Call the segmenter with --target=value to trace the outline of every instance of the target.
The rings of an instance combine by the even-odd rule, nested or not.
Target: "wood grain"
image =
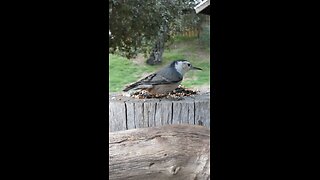
[[[178,180],[205,180],[210,179],[210,130],[206,127],[195,125],[187,125],[170,125],[159,127],[155,127],[136,129],[109,133],[109,179],[116,180],[149,180],[153,179],[162,180],[169,180],[173,179]]]
[[[109,132],[118,131],[129,129],[141,128],[150,127],[155,127],[170,124],[193,124],[202,125],[206,127],[210,128],[210,95],[197,95],[190,97],[185,97],[182,99],[136,99],[128,97],[117,95],[109,95]]]

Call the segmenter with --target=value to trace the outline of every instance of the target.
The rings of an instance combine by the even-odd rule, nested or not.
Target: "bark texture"
[[[109,179],[114,180],[168,180],[172,179],[179,180],[205,180],[210,179],[210,130],[206,127],[194,125],[167,125],[167,126],[147,128],[138,129],[114,132],[109,134]]]
[[[150,65],[160,64],[162,61],[162,57],[164,50],[166,41],[168,40],[168,25],[166,21],[164,21],[161,28],[160,32],[154,47],[153,48],[148,59],[147,59],[146,63]]]

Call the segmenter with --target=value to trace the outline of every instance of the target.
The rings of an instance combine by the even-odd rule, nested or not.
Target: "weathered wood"
[[[164,125],[169,124],[193,124],[202,125],[210,128],[210,98],[209,94],[205,94],[201,95],[198,95],[186,97],[182,99],[136,99],[119,95],[109,95],[109,120],[110,124],[109,129],[110,132],[115,131],[138,128],[151,127],[155,127]]]
[[[207,126],[205,127],[210,127],[210,110],[206,108],[202,108],[205,107],[210,106],[210,101],[200,101],[196,100],[195,103],[195,124],[202,125]]]
[[[136,128],[135,115],[135,103],[131,102],[127,102],[125,103],[126,107],[127,119],[126,119],[128,127],[126,128],[129,129],[134,129]],[[110,122],[110,119],[109,120]]]
[[[155,117],[156,118],[160,125],[164,125],[171,124],[172,114],[172,102],[170,101],[164,101],[162,102],[157,102],[157,105]]]
[[[116,131],[128,129],[126,127],[126,119],[125,104],[122,102],[109,102],[109,131]]]
[[[194,124],[194,101],[188,100],[184,100],[186,101],[181,101],[173,102],[173,120],[172,124]]]
[[[145,122],[144,113],[143,102],[135,102],[135,109],[134,107],[135,116],[136,128],[139,128],[148,127],[147,124],[149,123]]]
[[[155,127],[156,125],[155,118],[155,114],[156,108],[155,110],[156,104],[157,103],[149,102],[145,102],[144,105],[144,111],[143,109],[144,114],[143,116],[146,122],[148,122],[148,127]]]
[[[172,179],[179,180],[205,180],[210,179],[210,130],[206,127],[194,125],[168,125],[170,126],[154,127],[121,131],[109,133],[109,179],[114,180],[150,180],[154,179],[161,180],[168,180]]]

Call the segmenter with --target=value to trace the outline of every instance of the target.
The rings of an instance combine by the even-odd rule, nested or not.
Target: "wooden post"
[[[169,124],[185,124],[202,125],[210,128],[210,96],[207,94],[198,95],[185,97],[181,100],[173,99],[136,99],[128,97],[117,95],[109,95],[109,132],[125,130],[139,128],[151,127],[155,127],[164,125]]]
[[[109,179],[114,180],[145,180],[149,179],[164,180],[196,180],[205,180],[210,179],[210,130],[206,127],[194,125],[167,125],[167,126],[147,128],[136,129],[109,133]]]

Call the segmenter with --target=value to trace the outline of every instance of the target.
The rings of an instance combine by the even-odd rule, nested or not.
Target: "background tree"
[[[149,57],[147,61],[148,64],[157,64],[161,63],[164,50],[166,43],[173,40],[174,35],[191,27],[199,27],[200,19],[193,9],[198,2],[193,0],[147,0],[149,1],[141,0],[109,0],[109,29],[111,33],[109,37],[109,53],[117,53],[130,59],[136,56],[138,53],[149,54]]]

